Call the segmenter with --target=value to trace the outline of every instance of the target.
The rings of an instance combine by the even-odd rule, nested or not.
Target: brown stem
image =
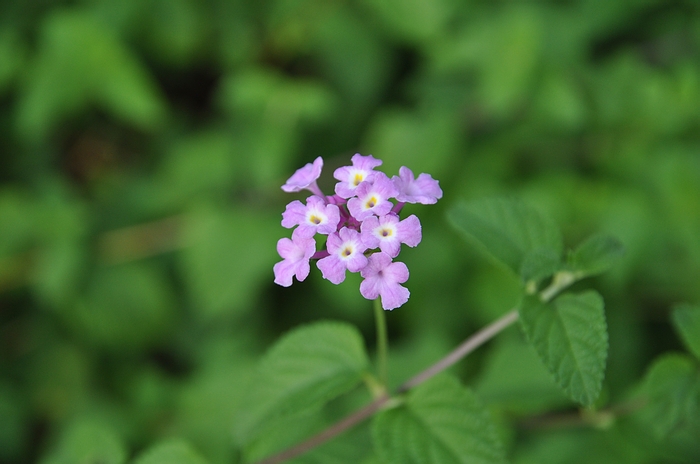
[[[471,336],[449,354],[427,369],[407,381],[396,389],[396,394],[402,394],[448,368],[458,361],[463,358],[517,320],[518,316],[517,310],[513,310]],[[257,464],[277,464],[293,458],[318,446],[370,417],[388,403],[392,398],[387,395],[383,395],[371,403],[334,424],[328,428],[293,447],[258,462]]]
[[[397,389],[397,393],[403,393],[416,386],[448,368],[463,358],[504,329],[513,323],[518,319],[518,312],[514,309],[470,337],[466,340],[454,350],[438,362],[415,376],[404,383]]]
[[[306,452],[318,446],[363,421],[372,415],[388,402],[392,398],[385,394],[364,407],[319,433],[293,447],[287,449],[277,454],[258,462],[258,464],[277,464],[293,458]]]

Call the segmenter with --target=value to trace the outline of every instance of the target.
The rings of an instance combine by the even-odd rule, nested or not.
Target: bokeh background
[[[323,280],[315,266],[308,280],[283,289],[272,282],[276,240],[291,234],[279,225],[286,203],[305,196],[284,194],[279,187],[299,167],[321,155],[326,162],[321,187],[332,192],[332,171],[358,152],[382,159],[389,177],[404,165],[439,179],[445,195],[436,206],[410,205],[405,210],[422,218],[423,243],[400,254],[411,270],[409,303],[389,314],[392,382],[397,384],[441,356],[460,340],[516,305],[520,283],[452,231],[444,212],[459,200],[516,195],[560,223],[570,248],[595,231],[614,234],[626,245],[626,257],[609,273],[579,286],[597,288],[605,297],[610,336],[610,354],[601,406],[619,404],[637,389],[650,362],[661,353],[683,349],[668,321],[669,310],[677,302],[700,303],[700,4],[692,0],[553,0],[549,1],[413,0],[121,0],[37,0],[0,3],[0,462],[73,462],[67,441],[80,442],[81,430],[98,427],[100,439],[129,458],[163,439],[180,439],[211,463],[233,463],[241,457],[231,433],[237,406],[257,359],[282,332],[317,319],[347,320],[361,328],[371,349],[374,343],[372,304],[359,295],[359,276],[351,275],[340,287]],[[513,328],[453,370],[489,404],[500,422],[512,462],[664,462],[669,453],[689,463],[699,457],[691,440],[659,442],[634,428],[569,427],[530,419],[551,412],[573,411]],[[368,431],[344,439],[364,444],[337,462],[372,462]],[[368,399],[361,393],[327,412],[331,418]]]

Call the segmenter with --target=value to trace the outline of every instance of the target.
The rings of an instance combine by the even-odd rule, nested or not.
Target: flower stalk
[[[388,388],[387,363],[388,353],[388,343],[386,317],[379,299],[378,298],[373,301],[376,325],[377,345],[377,370],[380,381],[385,390]]]

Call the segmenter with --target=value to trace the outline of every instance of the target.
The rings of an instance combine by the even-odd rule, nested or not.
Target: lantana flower
[[[320,176],[323,165],[323,160],[320,156],[315,159],[313,163],[308,163],[303,167],[297,170],[287,181],[282,187],[282,190],[289,193],[296,192],[306,189],[319,196],[323,196],[323,195],[317,184],[317,180]]]
[[[294,201],[289,204],[283,214],[282,227],[291,228],[297,225],[300,226],[296,230],[301,237],[311,237],[317,233],[325,235],[335,232],[340,219],[340,213],[337,205],[327,204],[322,197],[312,196],[307,199],[306,207],[299,201]]]
[[[438,182],[424,172],[416,179],[412,171],[402,166],[398,175],[390,179],[385,173],[374,170],[383,163],[374,157],[355,154],[352,158],[352,165],[336,169],[333,176],[339,181],[335,187],[335,195],[325,196],[318,187],[316,180],[320,177],[323,161],[320,157],[295,172],[281,188],[287,192],[311,191],[313,195],[307,198],[306,205],[297,200],[290,202],[282,215],[282,226],[293,229],[292,239],[285,238],[278,240],[277,249],[283,261],[274,264],[275,283],[286,287],[291,285],[295,276],[301,282],[310,274],[310,261],[315,259],[323,277],[336,285],[345,281],[347,272],[359,272],[364,279],[360,286],[360,293],[367,299],[379,299],[384,310],[392,310],[406,303],[411,292],[402,285],[408,280],[409,274],[406,264],[391,261],[398,256],[402,245],[414,247],[420,243],[422,236],[420,220],[414,215],[401,220],[399,215],[405,203],[433,204],[443,195]],[[315,234],[327,235],[325,246],[316,251]]]
[[[405,244],[410,247],[415,247],[421,240],[421,226],[420,222],[416,216],[412,215],[401,221],[396,214],[390,213],[380,217],[373,216],[368,218],[362,223],[361,230],[363,242],[369,248],[377,248],[386,253],[392,258],[396,257],[399,253],[401,244]]]
[[[436,203],[438,199],[442,198],[443,193],[439,186],[439,183],[428,174],[421,173],[416,180],[412,171],[406,167],[399,168],[399,176],[394,176],[392,179],[399,192],[396,199],[400,202],[409,203],[432,204]]]
[[[410,293],[408,289],[400,285],[408,280],[409,274],[407,266],[401,262],[392,262],[391,257],[382,251],[371,255],[367,266],[360,271],[361,275],[364,279],[360,285],[360,292],[366,299],[375,299],[380,296],[382,307],[386,310],[394,309],[406,303],[410,295]]]
[[[388,200],[398,195],[398,190],[393,183],[384,173],[378,172],[374,177],[374,182],[364,181],[358,185],[355,192],[357,196],[348,200],[347,206],[350,213],[353,217],[359,221],[363,221],[373,215],[383,215],[389,213],[394,205]]]
[[[304,238],[293,232],[292,239],[286,238],[280,239],[277,244],[277,251],[283,259],[283,261],[276,263],[273,268],[275,276],[275,283],[285,287],[291,286],[293,275],[300,281],[305,280],[310,271],[310,265],[309,261],[316,250],[316,241],[312,238]]]
[[[365,156],[356,153],[351,159],[353,165],[348,167],[342,167],[335,170],[334,177],[341,182],[336,183],[335,190],[336,194],[343,198],[349,198],[355,195],[355,189],[364,181],[372,182],[375,173],[374,168],[381,165],[382,161],[374,158],[371,155]]]
[[[367,248],[362,241],[360,235],[357,231],[343,227],[338,233],[329,235],[326,244],[329,256],[320,259],[317,263],[318,268],[322,271],[322,276],[335,284],[343,282],[346,276],[346,270],[353,272],[359,272],[367,265],[368,259],[363,253]]]

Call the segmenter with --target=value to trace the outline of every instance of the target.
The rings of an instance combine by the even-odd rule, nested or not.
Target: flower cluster
[[[315,258],[323,277],[335,284],[343,283],[347,271],[360,273],[363,279],[359,289],[364,298],[373,300],[380,296],[382,307],[386,310],[396,309],[409,299],[409,290],[401,285],[407,281],[409,274],[406,264],[392,261],[399,255],[401,243],[414,248],[421,240],[421,223],[414,214],[400,221],[399,214],[405,203],[435,204],[443,195],[437,181],[427,174],[421,174],[416,178],[410,169],[401,166],[398,176],[390,178],[382,172],[374,170],[383,163],[374,157],[355,154],[352,158],[352,165],[336,169],[333,177],[339,181],[335,187],[335,195],[325,196],[316,184],[324,164],[321,157],[299,169],[281,188],[286,192],[310,191],[314,194],[306,199],[306,204],[296,200],[288,204],[282,216],[282,225],[287,228],[294,228],[291,239],[283,238],[277,242],[277,251],[284,260],[274,265],[275,283],[286,287],[291,285],[294,276],[302,282],[310,273],[310,260]],[[326,235],[325,249],[316,251],[315,234]]]

